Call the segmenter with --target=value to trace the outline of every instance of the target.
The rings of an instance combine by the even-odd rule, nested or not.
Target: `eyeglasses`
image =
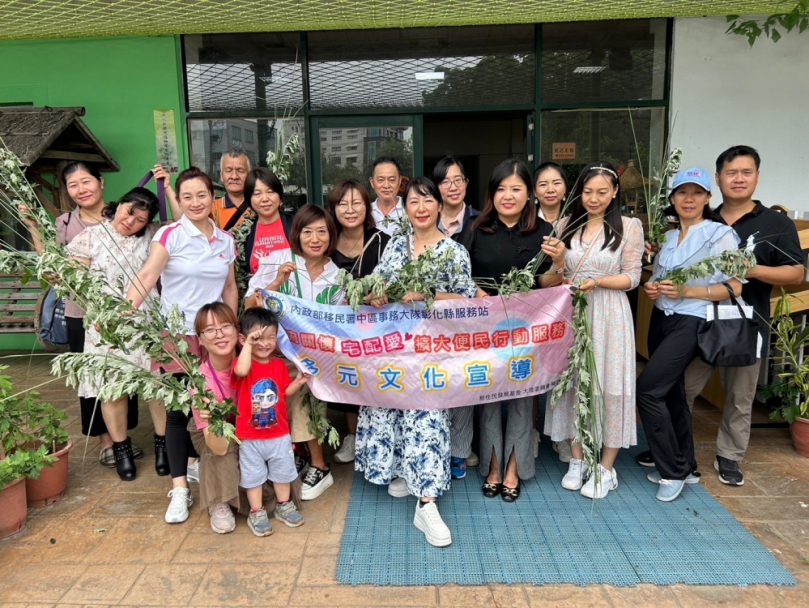
[[[465,184],[469,181],[464,177],[457,177],[453,179],[445,179],[439,183],[439,186],[446,188],[453,186],[459,188]]]
[[[340,201],[336,206],[337,209],[344,211],[349,209],[358,209],[364,207],[364,202],[360,201],[356,202],[354,201],[350,202]]]
[[[209,340],[215,339],[220,332],[223,337],[230,337],[235,333],[236,327],[230,324],[226,324],[218,328],[211,327],[206,329],[202,332],[202,336]]]

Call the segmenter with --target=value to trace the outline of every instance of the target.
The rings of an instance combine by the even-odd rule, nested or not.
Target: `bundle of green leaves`
[[[754,253],[754,245],[749,241],[745,248],[726,251],[718,255],[706,258],[688,267],[672,270],[659,277],[659,281],[668,280],[681,287],[692,279],[704,278],[719,272],[733,278],[744,279],[749,271],[756,266],[756,259]]]
[[[114,354],[68,353],[55,357],[51,371],[58,376],[65,376],[69,385],[76,387],[83,378],[101,386],[98,398],[102,401],[110,401],[138,393],[146,400],[161,399],[169,411],[180,410],[189,414],[191,406],[210,410],[212,414],[211,432],[235,440],[235,428],[227,420],[235,410],[231,401],[218,403],[214,395],[206,389],[204,376],[199,372],[199,360],[188,352],[188,345],[180,336],[186,332],[182,314],[176,306],[163,314],[158,300],[146,297],[142,308],[136,309],[120,294],[125,293],[123,285],[109,285],[102,274],[68,257],[64,248],[56,243],[56,231],[53,219],[42,206],[24,175],[19,159],[7,149],[0,147],[0,203],[12,217],[18,214],[18,207],[22,202],[38,224],[37,232],[45,250],[35,259],[10,247],[0,249],[0,272],[22,275],[24,281],[36,278],[44,286],[50,282],[58,296],[70,298],[86,311],[85,325],[98,328],[103,342],[125,353],[136,347],[143,347],[152,360],[160,364],[179,363],[186,375],[180,378],[152,373]],[[136,280],[134,275],[126,278],[130,281]]]
[[[430,247],[415,259],[409,260],[395,274],[387,275],[374,273],[355,280],[352,275],[343,270],[338,273],[335,283],[345,291],[347,302],[355,312],[363,303],[366,296],[373,294],[377,297],[386,296],[389,302],[399,302],[410,291],[421,295],[428,309],[433,305],[435,289],[443,283],[442,274],[461,274],[462,268],[454,261],[452,249],[447,249],[442,253],[437,253],[436,248]]]
[[[604,402],[594,355],[592,336],[587,313],[588,304],[586,293],[576,289],[573,293],[573,309],[572,328],[575,336],[574,343],[568,353],[569,362],[567,367],[560,377],[559,382],[552,392],[550,402],[551,407],[555,406],[561,397],[570,390],[574,390],[575,434],[572,443],[582,443],[583,461],[594,474],[598,476],[602,439],[601,435],[605,420]]]

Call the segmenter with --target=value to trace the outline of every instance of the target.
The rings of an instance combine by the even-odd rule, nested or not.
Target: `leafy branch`
[[[407,292],[415,292],[421,294],[428,309],[433,305],[435,289],[444,283],[443,274],[458,275],[463,271],[454,260],[452,251],[449,247],[442,253],[431,247],[414,259],[409,260],[394,274],[371,273],[365,277],[356,279],[348,272],[341,270],[336,277],[336,283],[345,291],[347,302],[355,312],[364,302],[364,298],[372,293],[379,297],[386,296],[390,302],[400,302]]]
[[[182,378],[154,374],[113,355],[97,355],[81,353],[67,353],[54,358],[52,365],[53,374],[67,376],[69,383],[75,386],[80,379],[104,379],[99,398],[105,401],[139,393],[148,399],[162,399],[169,411],[180,410],[187,414],[192,407],[211,410],[211,432],[235,440],[235,429],[227,420],[234,410],[231,403],[218,403],[213,394],[205,388],[205,377],[200,372],[198,358],[188,352],[188,343],[180,337],[187,332],[183,315],[175,305],[164,314],[157,298],[144,293],[144,305],[137,310],[124,298],[125,284],[110,285],[101,273],[68,256],[64,248],[56,243],[56,231],[53,219],[42,206],[25,178],[19,159],[8,149],[0,148],[0,204],[13,216],[18,213],[18,205],[24,202],[37,224],[35,229],[43,245],[43,251],[36,259],[9,248],[0,250],[0,272],[22,274],[24,282],[35,277],[41,284],[52,283],[58,296],[69,298],[86,311],[85,326],[97,328],[103,343],[128,354],[137,347],[143,348],[152,361],[164,365],[178,363],[186,375]],[[122,264],[126,264],[124,253],[119,251],[117,256]],[[136,280],[134,276],[127,276],[128,281]]]
[[[792,425],[797,417],[809,418],[809,362],[805,358],[804,354],[809,344],[809,327],[797,327],[791,313],[789,297],[782,287],[782,294],[776,305],[772,322],[773,333],[776,338],[775,349],[779,354],[772,358],[780,370],[775,374],[778,381],[764,387],[761,394],[765,397],[775,397],[781,400],[781,406],[771,413],[771,418],[785,421]]]
[[[587,296],[583,291],[576,289],[573,293],[573,310],[572,327],[574,331],[574,343],[568,353],[569,364],[561,375],[558,384],[551,393],[550,403],[553,408],[565,393],[574,388],[575,436],[572,443],[581,443],[584,462],[592,473],[598,477],[601,448],[601,435],[603,431],[605,418],[603,394],[600,385],[593,347],[593,341],[587,311],[588,304]],[[596,476],[596,484],[600,480]]]
[[[744,279],[749,271],[756,266],[756,259],[754,253],[754,245],[751,238],[745,248],[725,251],[718,255],[708,257],[690,266],[671,270],[660,277],[658,281],[669,280],[680,288],[690,280],[704,278],[719,272],[729,277]]]
[[[809,0],[798,0],[791,10],[770,15],[764,19],[744,19],[739,15],[727,15],[727,20],[730,24],[725,34],[733,34],[747,37],[750,46],[752,47],[758,38],[762,35],[776,43],[783,37],[781,29],[788,33],[797,28],[799,33],[803,33],[809,26]]]
[[[329,445],[336,449],[339,447],[339,435],[337,431],[330,423],[327,416],[327,412],[328,404],[314,396],[311,392],[307,392],[303,398],[303,405],[309,407],[309,415],[308,428],[310,433],[315,436],[319,444],[323,444],[324,441],[328,441]]]

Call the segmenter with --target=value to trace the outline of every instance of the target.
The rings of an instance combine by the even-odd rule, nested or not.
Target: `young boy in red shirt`
[[[277,500],[273,516],[288,526],[296,528],[305,522],[291,499],[290,484],[298,477],[293,454],[285,399],[295,394],[309,381],[311,375],[299,373],[293,381],[284,363],[274,355],[278,325],[276,316],[270,310],[255,308],[246,310],[239,319],[241,331],[239,338],[242,350],[232,369],[231,382],[236,392],[236,404],[238,411],[236,423],[236,435],[241,441],[239,457],[241,473],[240,484],[246,490],[250,508],[247,524],[256,536],[267,536],[274,532],[262,500],[262,487],[267,480],[273,484]]]

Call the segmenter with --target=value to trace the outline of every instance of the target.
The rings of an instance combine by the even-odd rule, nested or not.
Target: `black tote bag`
[[[698,348],[701,360],[714,367],[741,367],[753,365],[757,360],[758,334],[758,324],[754,318],[747,318],[743,308],[736,298],[728,284],[721,284],[728,290],[732,304],[738,307],[741,317],[737,319],[719,319],[719,303],[714,302],[714,319],[701,324],[698,330]]]

